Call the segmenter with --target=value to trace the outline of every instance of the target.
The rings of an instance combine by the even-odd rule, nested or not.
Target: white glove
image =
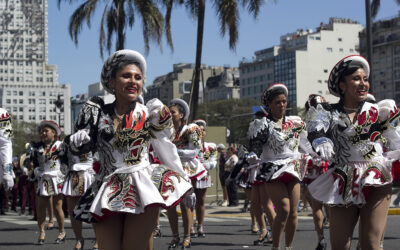
[[[253,152],[251,152],[247,157],[247,162],[251,165],[256,165],[256,164],[260,163],[260,160],[257,155]]]
[[[315,147],[315,151],[320,154],[321,158],[326,160],[330,160],[334,154],[333,148],[330,142],[324,142]]]
[[[83,145],[84,144],[89,142],[91,138],[90,137],[88,134],[88,130],[84,129],[80,130],[79,130],[75,133],[70,136],[70,141],[75,147],[79,147]]]
[[[189,193],[191,194],[188,194],[184,197],[182,201],[184,205],[188,208],[192,209],[195,206],[196,202],[196,197],[194,193]]]
[[[3,177],[3,182],[5,186],[5,188],[10,190],[12,189],[14,185],[14,181],[11,175],[9,174],[5,174]]]

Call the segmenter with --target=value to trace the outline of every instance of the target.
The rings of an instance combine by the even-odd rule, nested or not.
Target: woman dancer
[[[87,190],[94,180],[93,161],[93,156],[91,152],[77,156],[68,151],[67,155],[68,157],[68,164],[69,168],[63,187],[62,192],[65,196],[67,201],[68,212],[70,215],[73,215],[73,210],[77,203],[79,199]],[[84,249],[84,239],[82,235],[82,222],[74,218],[76,217],[71,216],[71,222],[76,241],[75,245],[74,250]]]
[[[250,139],[250,151],[258,152],[248,159],[251,164],[261,163],[260,172],[257,178],[267,183],[265,187],[276,209],[276,216],[274,219],[272,229],[273,245],[273,249],[279,249],[281,234],[285,228],[285,237],[286,249],[292,249],[292,245],[297,225],[297,207],[300,196],[300,183],[306,171],[305,156],[298,152],[299,146],[306,152],[311,152],[311,146],[307,139],[307,135],[304,122],[297,116],[285,116],[287,103],[288,89],[282,82],[268,86],[261,97],[262,105],[268,109],[267,116],[255,121],[249,129]],[[260,154],[260,159],[256,156]]]
[[[191,187],[186,174],[183,170],[175,146],[169,139],[173,134],[171,115],[168,108],[156,99],[149,100],[145,106],[136,101],[142,91],[143,83],[146,73],[146,63],[144,57],[138,52],[131,50],[121,50],[112,54],[104,63],[101,75],[101,83],[108,92],[115,95],[115,102],[105,105],[100,98],[92,98],[82,108],[75,126],[79,130],[68,138],[73,153],[81,154],[93,151],[98,151],[100,166],[98,176],[91,186],[80,199],[74,211],[77,218],[81,220],[97,222],[95,226],[96,235],[100,249],[145,249],[152,245],[152,232],[156,224],[158,211],[160,206],[167,208],[176,204]],[[161,161],[168,168],[161,172],[154,173],[154,169],[149,160],[149,147],[150,143]]]
[[[52,202],[54,208],[59,230],[59,234],[56,240],[57,244],[65,242],[66,237],[66,233],[64,229],[64,213],[62,209],[62,205],[63,197],[61,191],[64,180],[64,175],[61,170],[62,164],[66,164],[65,151],[65,145],[60,141],[58,139],[61,134],[61,130],[58,125],[58,124],[52,121],[43,121],[39,124],[40,142],[38,143],[31,143],[32,149],[30,159],[32,160],[35,167],[34,174],[36,179],[38,180],[36,201],[37,209],[38,224],[40,232],[38,244],[44,244],[45,240],[45,228],[46,210],[49,206],[49,203]]]
[[[315,250],[326,250],[327,242],[324,237],[324,230],[323,226],[324,222],[323,205],[322,203],[312,198],[308,190],[308,185],[312,183],[313,181],[327,170],[328,166],[328,161],[323,160],[319,157],[314,157],[313,161],[309,161],[309,165],[307,173],[303,180],[304,186],[305,191],[304,192],[305,197],[310,203],[312,210],[314,224],[318,239],[318,244]],[[324,97],[319,95],[311,94],[308,99],[305,105],[306,112],[312,107],[316,107],[315,108],[323,103],[327,103]],[[305,120],[306,124],[311,123],[310,118],[307,114]],[[328,212],[328,209],[325,210]]]
[[[354,228],[360,217],[360,223],[359,237],[362,249],[378,249],[385,225],[390,202],[392,178],[391,174],[392,160],[387,157],[397,154],[390,152],[385,156],[383,149],[384,145],[389,151],[400,149],[399,110],[393,100],[383,100],[376,104],[365,102],[370,85],[368,80],[370,70],[368,62],[362,57],[358,55],[353,55],[344,58],[337,63],[332,70],[328,82],[328,86],[330,93],[340,98],[339,103],[331,105],[322,105],[315,108],[311,107],[309,111],[310,118],[313,122],[309,124],[309,138],[315,149],[324,158],[334,161],[335,165],[313,182],[309,187],[310,194],[316,199],[330,205],[330,238],[332,249],[349,249]]]
[[[199,127],[194,123],[186,125],[186,121],[189,116],[189,107],[184,100],[176,98],[170,101],[169,107],[171,112],[173,123],[175,130],[175,137],[173,141],[177,148],[185,172],[189,175],[192,182],[202,178],[206,175],[206,171],[203,165],[198,159],[198,155],[201,149],[201,135],[202,133]],[[191,239],[190,230],[193,219],[192,211],[195,204],[196,196],[192,193],[184,198],[183,202],[180,203],[182,213],[182,217],[184,229],[184,239],[182,243],[182,249],[188,249],[191,245]],[[178,226],[178,216],[175,208],[168,209],[168,217],[173,235],[173,238],[168,248],[176,248],[180,242]]]
[[[215,168],[217,164],[217,153],[216,144],[203,141],[206,135],[206,127],[207,125],[205,121],[201,119],[198,119],[193,122],[200,127],[201,133],[201,150],[199,154],[199,158],[206,170],[206,175],[202,179],[198,180],[193,183],[195,195],[196,195],[196,205],[195,205],[197,225],[197,237],[205,237],[204,229],[203,227],[205,211],[205,201],[207,188],[211,187],[212,183],[209,171]]]

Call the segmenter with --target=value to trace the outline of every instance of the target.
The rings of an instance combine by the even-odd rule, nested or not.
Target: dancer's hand
[[[79,130],[75,133],[70,136],[70,141],[75,147],[79,147],[86,143],[90,141],[91,138],[90,137],[88,134],[88,131],[84,129],[80,130]]]
[[[320,154],[321,158],[326,159],[324,160],[329,160],[333,157],[334,153],[333,147],[332,147],[331,143],[327,142],[323,142],[325,143],[322,143],[317,146],[316,145],[315,151]]]

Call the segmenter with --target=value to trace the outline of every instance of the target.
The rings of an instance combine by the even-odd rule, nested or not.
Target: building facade
[[[371,68],[372,69],[371,90],[377,101],[384,99],[394,99],[399,106],[400,102],[400,11],[398,16],[374,22],[372,28],[372,42],[373,48]],[[367,48],[366,33],[362,32],[360,35],[360,50],[362,55],[367,58]]]
[[[63,131],[67,134],[71,133],[71,126],[70,85],[60,85],[58,82],[57,66],[47,64],[48,59],[47,32],[47,0],[0,0],[0,14],[1,18],[0,33],[0,105],[7,110],[20,121],[38,123],[43,120],[53,120],[59,123]],[[62,105],[57,108],[55,104],[59,99]]]
[[[328,93],[327,82],[330,71],[339,60],[348,55],[359,53],[359,34],[363,29],[362,25],[350,19],[332,18],[331,17],[328,24],[321,23],[315,31],[311,30],[304,30],[300,29],[293,33],[289,33],[280,37],[280,46],[275,46],[264,50],[256,51],[255,58],[249,60],[245,59],[240,64],[241,98],[251,98],[259,100],[262,92],[266,87],[272,83],[281,82],[287,85],[289,90],[288,104],[289,108],[303,107],[310,94],[318,94],[322,95],[330,102],[335,102],[339,99]]]
[[[165,75],[157,77],[151,85],[146,86],[147,91],[144,93],[144,97],[145,101],[155,98],[160,99],[163,103],[167,103],[171,100],[175,98],[179,98],[183,99],[188,102],[190,98],[191,85],[193,76],[194,68],[194,64],[184,63],[178,64],[173,64],[173,71]],[[202,76],[200,77],[199,96],[199,103],[203,103],[204,99],[203,90],[203,83],[205,84],[208,78],[220,74],[224,71],[224,67],[216,66],[210,66],[202,65]]]
[[[218,100],[233,99],[240,99],[240,80],[239,78],[240,74],[238,68],[225,67],[223,73],[222,71],[220,75],[212,76],[207,79],[206,86],[204,93],[205,101],[210,102]]]

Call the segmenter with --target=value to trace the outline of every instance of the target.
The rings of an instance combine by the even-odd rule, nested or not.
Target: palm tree
[[[172,7],[176,4],[184,4],[191,14],[197,18],[197,38],[196,51],[195,68],[190,101],[191,113],[192,118],[195,119],[197,114],[200,74],[204,26],[204,17],[206,0],[163,0],[163,4],[166,6],[165,25],[165,30],[168,42],[171,48],[173,48],[171,35],[170,22]],[[239,9],[239,5],[247,9],[247,10],[256,20],[264,0],[212,0],[212,3],[215,8],[218,17],[221,36],[224,37],[226,33],[229,33],[229,46],[231,50],[235,50],[238,39],[238,27],[240,22]]]
[[[142,29],[146,54],[149,50],[149,40],[156,41],[161,48],[161,39],[163,31],[163,18],[156,4],[151,0],[111,0],[107,1],[101,0],[84,0],[74,12],[70,18],[69,27],[69,33],[71,38],[77,46],[78,42],[78,37],[85,21],[89,28],[91,27],[91,21],[93,14],[100,4],[100,2],[106,2],[101,19],[100,26],[99,44],[100,48],[100,54],[102,58],[105,48],[110,53],[111,51],[113,34],[115,36],[115,50],[124,49],[125,38],[126,36],[125,31],[127,27],[132,28],[138,14],[142,20]],[[79,0],[57,0],[59,9],[62,1],[71,3]]]

